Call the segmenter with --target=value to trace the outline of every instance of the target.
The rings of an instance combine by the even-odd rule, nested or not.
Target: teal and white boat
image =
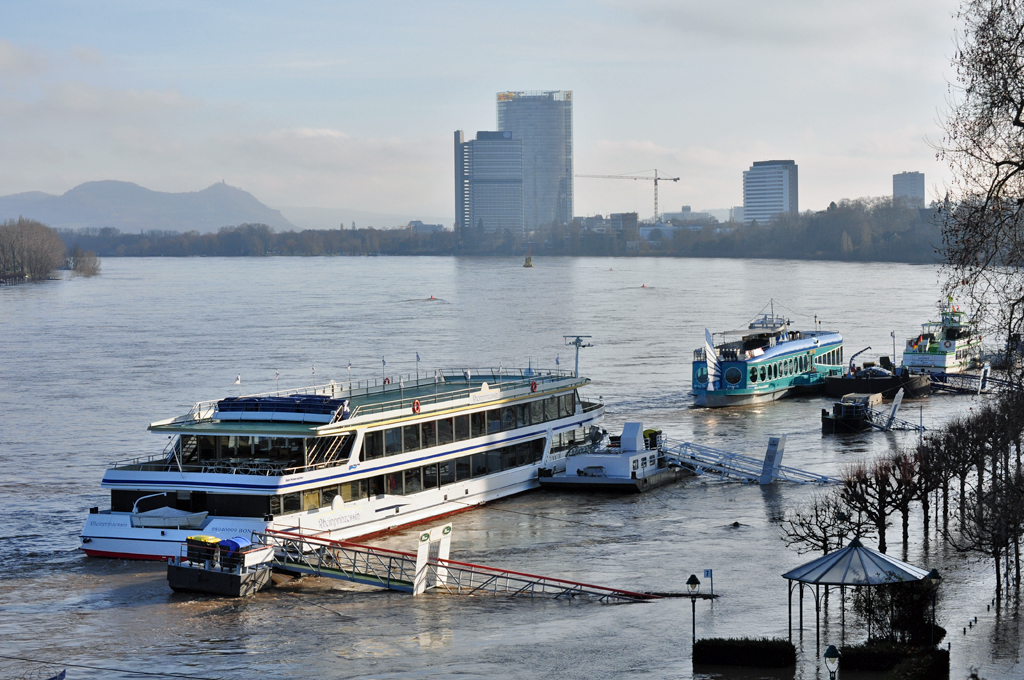
[[[782,316],[763,314],[746,329],[719,333],[725,341],[715,346],[711,332],[705,329],[705,346],[695,350],[692,368],[692,384],[695,406],[716,408],[764,403],[801,393],[817,392],[823,388],[825,376],[842,374],[843,340],[839,333],[832,331],[791,329],[789,320]]]

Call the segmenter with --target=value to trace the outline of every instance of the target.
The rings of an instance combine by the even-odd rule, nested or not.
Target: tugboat
[[[922,325],[922,331],[917,337],[908,338],[902,364],[912,373],[959,373],[981,365],[981,348],[982,338],[978,331],[976,323],[949,298],[946,303],[939,306],[940,316],[939,321],[930,321]]]
[[[750,405],[773,401],[796,394],[821,392],[825,376],[842,374],[843,340],[839,332],[816,330],[792,330],[788,319],[771,313],[762,315],[744,330],[724,332],[718,335],[741,335],[740,339],[714,345],[711,332],[705,329],[705,346],[695,350],[692,366],[692,385],[695,407],[716,407]]]

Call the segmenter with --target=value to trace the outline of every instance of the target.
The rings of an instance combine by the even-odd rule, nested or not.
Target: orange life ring
[[[536,392],[538,387],[537,382],[532,380],[531,385],[531,392]]]
[[[391,383],[390,378],[385,377],[382,383],[386,385]]]
[[[421,407],[420,403],[418,400],[414,400],[412,407],[413,413],[417,414],[420,413]]]

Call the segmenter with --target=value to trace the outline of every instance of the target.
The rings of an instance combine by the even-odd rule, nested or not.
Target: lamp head
[[[841,654],[837,648],[833,645],[829,645],[823,656],[825,661],[826,668],[830,673],[834,673],[838,670]]]
[[[941,582],[942,578],[937,570],[933,568],[926,577],[930,582],[933,586],[937,586]]]
[[[695,595],[699,592],[700,582],[695,574],[691,574],[689,578],[686,582],[687,587],[690,595]]]

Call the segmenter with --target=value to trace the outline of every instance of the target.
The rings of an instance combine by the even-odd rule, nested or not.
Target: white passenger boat
[[[111,464],[101,484],[112,493],[110,509],[92,508],[81,534],[81,549],[90,556],[148,559],[177,557],[187,536],[198,533],[221,538],[244,536],[267,528],[290,529],[334,539],[363,537],[461,511],[538,486],[538,468],[550,467],[572,447],[590,439],[590,428],[599,425],[605,410],[600,402],[582,400],[578,391],[591,381],[570,371],[525,369],[439,371],[427,379],[389,379],[352,385],[331,383],[316,387],[197,403],[187,414],[150,424],[150,431],[173,437],[162,454]]]
[[[944,304],[939,305],[939,320],[923,323],[921,334],[907,340],[902,363],[911,373],[959,373],[981,365],[982,349],[982,339],[975,322],[950,299]]]

